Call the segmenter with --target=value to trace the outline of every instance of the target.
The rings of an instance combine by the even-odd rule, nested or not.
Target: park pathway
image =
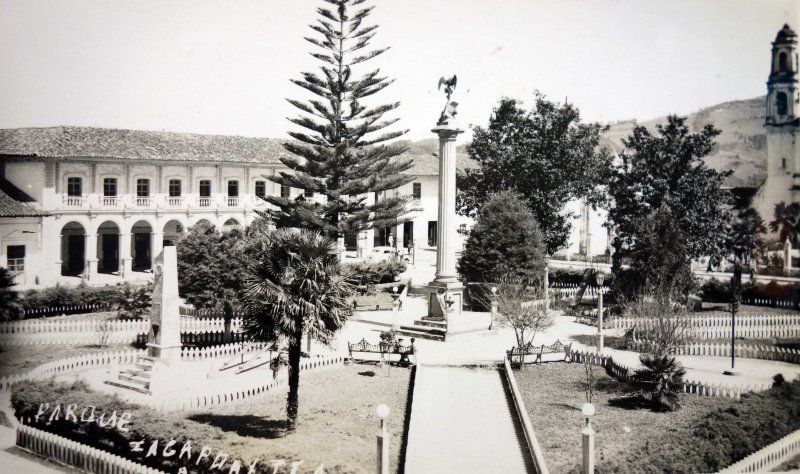
[[[532,472],[529,466],[530,456],[521,436],[513,406],[507,396],[501,372],[496,369],[424,366],[417,369],[413,399],[413,408],[410,422],[406,455],[405,472],[417,474],[476,473],[499,473],[510,474]]]

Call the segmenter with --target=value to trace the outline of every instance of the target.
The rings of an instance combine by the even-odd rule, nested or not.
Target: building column
[[[125,278],[131,275],[132,271],[131,241],[131,233],[120,233],[119,237],[120,253],[119,251],[120,259],[119,270],[121,278]]]
[[[151,270],[154,270],[156,266],[156,259],[161,253],[163,249],[163,232],[151,232]]]
[[[404,248],[403,244],[404,238],[404,224],[400,223],[401,224],[396,225],[395,248],[402,250]]]
[[[86,261],[84,271],[85,279],[90,281],[97,273],[97,266],[98,262],[97,255],[97,244],[98,234],[85,234],[85,257]]]

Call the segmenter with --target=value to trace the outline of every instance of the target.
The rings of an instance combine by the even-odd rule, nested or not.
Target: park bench
[[[533,346],[530,342],[521,348],[513,347],[510,350],[506,351],[509,361],[513,363],[522,357],[524,362],[528,364],[527,356],[535,356],[533,363],[543,363],[542,356],[548,354],[564,354],[563,361],[571,361],[571,347],[572,343],[565,345],[558,340],[550,345]]]
[[[575,314],[575,322],[579,322],[585,324],[593,326],[597,326],[597,308],[591,308],[593,309],[584,310],[579,313]],[[603,308],[604,324],[604,328],[610,327],[609,315],[608,308]]]
[[[380,354],[380,362],[386,361],[391,362],[394,355],[397,355],[397,362],[410,364],[409,356],[415,355],[415,345],[414,347],[415,338],[411,338],[410,344],[405,346],[400,343],[401,339],[393,343],[381,342],[377,344],[372,344],[364,339],[357,343],[348,343],[349,358],[351,363],[354,359],[354,353],[367,354]],[[359,359],[366,360],[371,360],[360,356]]]

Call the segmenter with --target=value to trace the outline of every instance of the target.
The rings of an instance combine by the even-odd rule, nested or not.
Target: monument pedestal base
[[[463,303],[463,296],[465,288],[462,283],[458,281],[450,282],[441,282],[433,281],[426,286],[429,297],[428,311],[428,315],[421,319],[425,321],[445,322],[452,317],[460,317],[462,313]],[[448,306],[448,301],[452,302]]]
[[[153,343],[147,343],[147,353],[149,357],[155,358],[169,365],[173,363],[181,360],[181,345],[165,345]]]

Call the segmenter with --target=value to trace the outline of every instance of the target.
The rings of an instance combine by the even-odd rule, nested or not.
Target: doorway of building
[[[152,265],[151,248],[151,238],[152,228],[146,221],[140,221],[133,225],[131,232],[132,234],[132,271],[145,271],[151,269]]]
[[[76,222],[70,222],[63,227],[61,233],[61,261],[62,263],[61,274],[65,276],[77,276],[83,273],[85,266],[85,238],[85,231],[82,225]]]
[[[403,224],[403,247],[407,249],[411,247],[413,241],[414,221],[410,221]]]
[[[98,246],[97,244],[98,253],[97,257],[98,261],[98,272],[103,273],[113,273],[119,271],[119,260],[120,256],[119,247],[119,229],[115,223],[111,222],[105,222],[98,227]]]
[[[437,221],[428,221],[428,246],[433,247],[437,246]]]

